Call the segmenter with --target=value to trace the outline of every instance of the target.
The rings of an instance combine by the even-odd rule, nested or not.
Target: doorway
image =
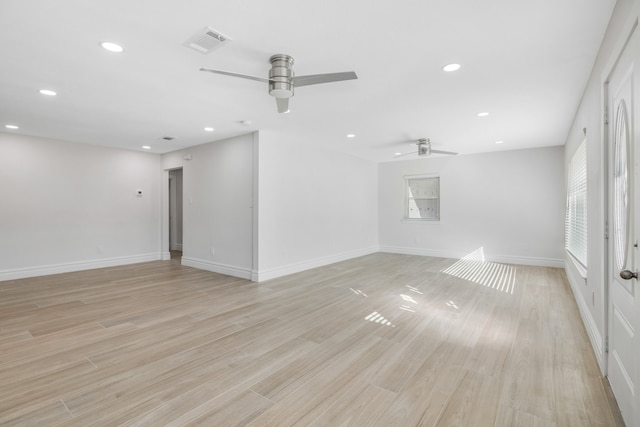
[[[172,259],[182,257],[183,247],[183,172],[182,168],[169,170],[169,247]]]
[[[607,360],[607,376],[625,422],[629,426],[640,425],[640,345],[640,299],[637,276],[640,265],[640,255],[638,247],[640,220],[640,187],[637,174],[640,155],[638,131],[640,127],[640,69],[640,35],[636,24],[606,84],[608,116],[608,214],[610,229],[607,253],[607,324],[608,347]]]

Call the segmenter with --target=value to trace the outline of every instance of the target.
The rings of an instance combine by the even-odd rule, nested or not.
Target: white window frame
[[[424,174],[420,175],[412,175],[404,176],[404,221],[413,222],[439,222],[441,217],[440,204],[440,176],[437,174]],[[413,181],[423,181],[428,182],[427,187],[435,185],[435,189],[429,191],[430,194],[413,194],[412,190],[410,186]],[[421,212],[420,216],[416,217],[416,208]]]
[[[567,201],[565,223],[565,249],[578,264],[586,270],[587,266],[587,208],[588,204],[587,195],[587,179],[588,181],[587,167],[586,139],[583,140],[574,153],[569,163],[568,171],[567,190]]]

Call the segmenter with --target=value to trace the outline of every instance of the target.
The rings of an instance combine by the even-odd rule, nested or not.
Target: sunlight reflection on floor
[[[392,323],[379,313],[375,311],[365,317],[365,320],[383,325],[389,326],[392,327],[396,327]]]
[[[481,247],[467,255],[446,269],[442,270],[443,273],[476,283],[486,287],[508,293],[513,294],[515,285],[516,271],[514,267],[507,265],[486,261],[484,255],[483,247]]]

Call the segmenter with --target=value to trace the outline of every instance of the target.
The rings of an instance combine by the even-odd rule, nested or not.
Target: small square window
[[[405,179],[405,220],[415,220],[440,221],[440,202],[439,200],[440,186],[439,176],[407,176]]]

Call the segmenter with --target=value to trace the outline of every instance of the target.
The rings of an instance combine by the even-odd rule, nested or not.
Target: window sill
[[[568,258],[573,266],[575,270],[585,282],[586,284],[587,276],[587,270],[571,253],[567,251]]]
[[[438,224],[442,221],[439,219],[411,219],[403,218],[400,222],[407,224],[431,224],[436,223],[434,224]]]

